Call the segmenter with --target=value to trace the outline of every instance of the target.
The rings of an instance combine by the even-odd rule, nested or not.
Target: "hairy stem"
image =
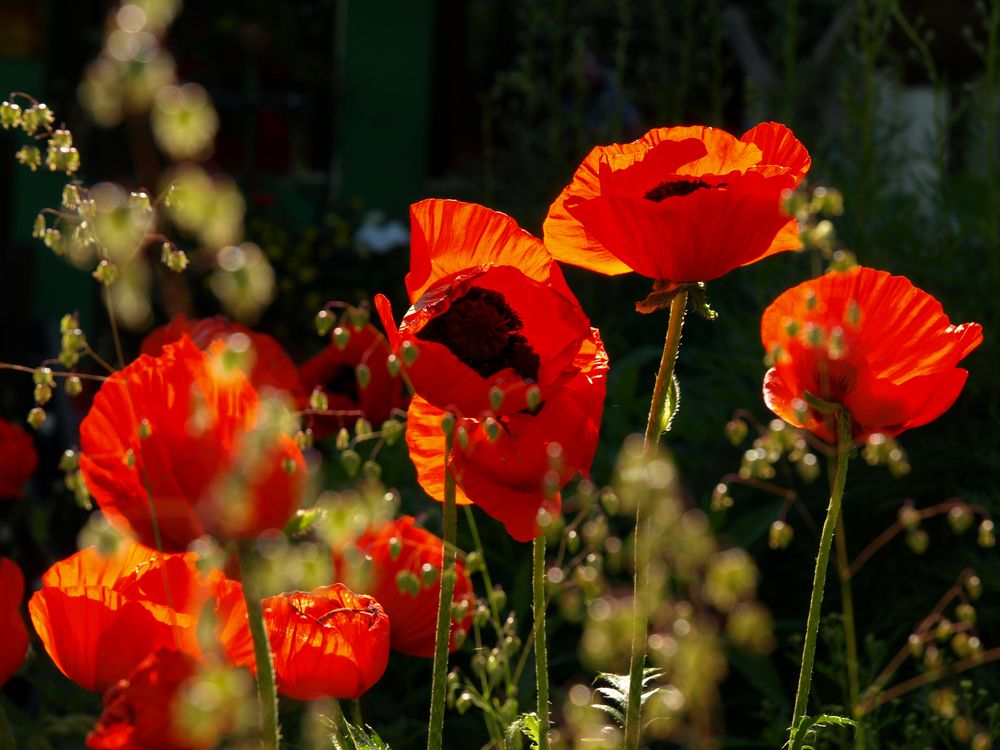
[[[255,568],[257,561],[256,552],[252,542],[248,541],[238,544],[238,553],[243,582],[243,591],[246,604],[248,621],[254,648],[260,717],[262,747],[266,750],[277,750],[280,743],[280,732],[278,720],[278,707],[273,658],[263,617],[262,597],[257,585]]]
[[[456,574],[455,570],[457,513],[456,508],[456,486],[449,465],[454,433],[453,428],[446,430],[444,469],[443,545],[440,594],[436,629],[427,750],[441,750],[446,692],[446,682],[450,639],[451,614]]]
[[[550,722],[549,715],[549,702],[548,667],[545,624],[546,620],[545,571],[545,555],[546,541],[544,531],[533,540],[533,616],[534,644],[536,661],[537,713],[539,721],[539,750],[548,750],[549,746],[548,735]]]
[[[836,416],[838,429],[837,462],[828,511],[822,528],[820,544],[814,575],[801,664],[790,731],[794,732],[806,712],[813,670],[826,576],[835,529],[837,525],[846,482],[848,462],[853,445],[850,414],[841,407],[837,407]]]
[[[646,598],[649,575],[649,510],[642,501],[637,503],[634,548],[635,561],[632,633],[628,700],[625,725],[625,750],[638,750],[641,731],[641,700],[647,636],[648,615]],[[664,429],[663,416],[673,377],[674,366],[678,353],[688,293],[683,289],[675,295],[671,301],[667,331],[662,356],[656,378],[644,440],[644,448],[647,453],[653,453]]]

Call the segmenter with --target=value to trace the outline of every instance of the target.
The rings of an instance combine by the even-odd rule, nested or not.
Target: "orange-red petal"
[[[762,343],[776,360],[764,383],[765,402],[782,418],[808,429],[827,441],[835,439],[829,419],[804,406],[804,393],[845,406],[852,413],[854,437],[859,440],[876,431],[894,435],[940,416],[957,398],[968,374],[956,365],[983,341],[981,327],[975,323],[952,325],[938,301],[905,278],[868,268],[856,267],[844,272],[833,272],[785,291],[764,313],[761,326]]]

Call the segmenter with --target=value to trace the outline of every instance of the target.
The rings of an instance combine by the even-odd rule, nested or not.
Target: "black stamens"
[[[655,202],[660,202],[668,198],[688,195],[700,189],[710,189],[714,188],[725,187],[726,183],[721,183],[714,185],[705,182],[701,180],[691,179],[680,179],[682,180],[668,181],[660,184],[655,187],[646,193],[644,197]]]
[[[445,345],[463,362],[485,378],[507,368],[513,368],[522,378],[537,381],[540,361],[525,337],[519,333],[523,327],[523,323],[499,292],[472,286],[460,299],[454,301],[446,312],[432,319],[419,334],[419,338]]]

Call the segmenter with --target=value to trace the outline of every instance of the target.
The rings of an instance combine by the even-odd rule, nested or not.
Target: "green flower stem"
[[[450,638],[451,613],[456,576],[455,568],[456,554],[456,533],[457,521],[455,480],[450,472],[449,460],[453,444],[454,428],[446,430],[444,470],[444,500],[443,515],[444,527],[441,583],[436,630],[427,750],[441,750],[446,692],[446,683]]]
[[[253,542],[248,540],[240,543],[237,547],[243,582],[243,591],[246,604],[248,621],[254,648],[260,717],[262,747],[266,750],[278,750],[280,742],[280,732],[278,720],[278,707],[273,658],[263,617],[262,596],[258,588],[256,578],[256,569],[257,557]]]
[[[835,532],[836,558],[840,581],[842,605],[842,611],[844,622],[848,680],[849,706],[852,715],[858,704],[860,687],[859,682],[859,669],[857,635],[854,614],[854,606],[851,581],[850,565],[846,543],[845,523],[841,512]]]
[[[549,746],[548,734],[550,725],[549,708],[548,663],[547,656],[545,623],[546,619],[545,574],[545,559],[546,539],[543,531],[533,541],[533,620],[537,693],[537,714],[539,722],[539,750],[548,750]]]
[[[835,411],[838,430],[836,471],[832,488],[829,507],[822,530],[810,601],[800,673],[798,682],[790,732],[794,732],[806,712],[812,677],[825,581],[834,534],[840,515],[850,453],[853,447],[850,413],[839,406]]]
[[[641,501],[637,503],[634,548],[635,561],[633,619],[628,700],[625,724],[625,750],[638,750],[641,731],[641,700],[645,661],[648,620],[646,593],[649,577],[649,510]],[[648,454],[654,451],[664,430],[663,415],[673,377],[674,367],[678,354],[688,294],[687,290],[681,290],[671,300],[667,330],[661,360],[654,387],[644,439],[644,449]]]

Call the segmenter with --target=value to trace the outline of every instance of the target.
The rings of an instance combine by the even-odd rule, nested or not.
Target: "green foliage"
[[[330,737],[334,750],[391,750],[388,746],[370,726],[361,727],[355,726],[347,722],[343,722]]]
[[[844,717],[827,714],[823,714],[814,717],[804,716],[796,727],[792,729],[790,738],[786,746],[793,750],[815,750],[814,742],[822,728],[832,726],[856,726],[856,722]]]

